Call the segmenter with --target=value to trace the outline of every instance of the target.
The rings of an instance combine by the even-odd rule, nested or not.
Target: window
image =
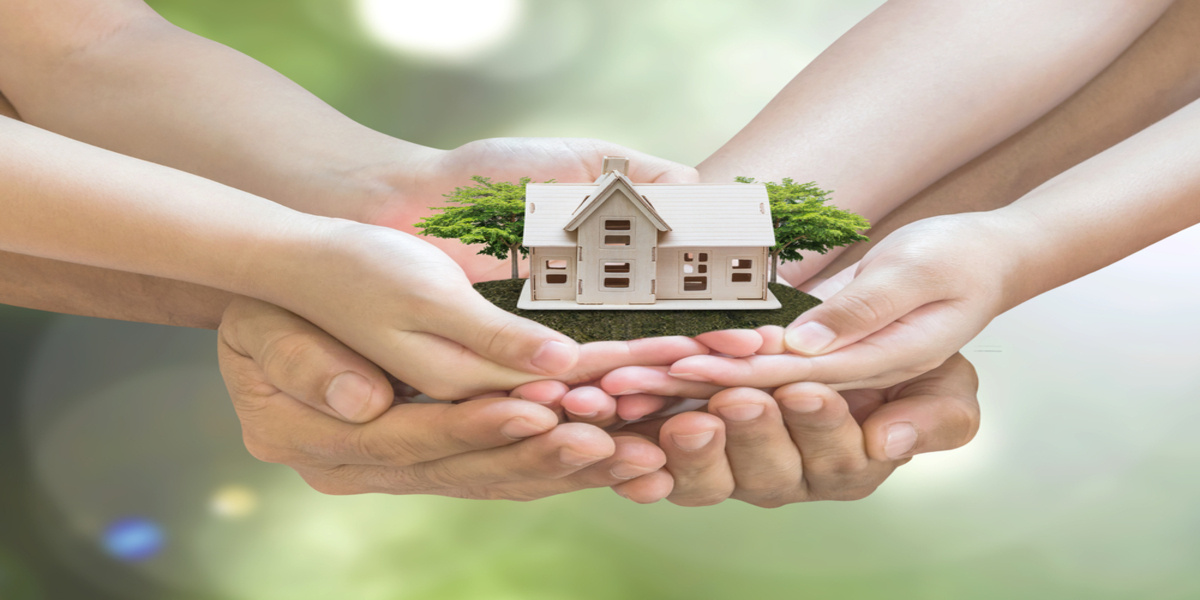
[[[700,264],[702,265],[698,265],[697,272],[703,274],[703,273],[707,273],[707,265],[705,264]]]
[[[703,276],[694,276],[692,277],[684,277],[684,291],[705,291],[707,288],[707,277]]]
[[[605,235],[604,240],[604,245],[609,246],[628,246],[631,242],[631,236],[627,235]]]
[[[684,264],[683,267],[683,273],[687,274],[691,274],[695,272],[695,268],[693,265],[689,264]]]
[[[567,274],[547,274],[545,277],[545,282],[550,285],[563,284],[567,283]]]
[[[566,260],[556,259],[558,260],[546,260],[546,269],[553,270],[564,270],[567,268],[567,264]]]
[[[603,287],[611,289],[624,289],[629,287],[630,278],[624,278],[606,277],[603,281]]]
[[[606,262],[604,265],[604,273],[630,273],[630,263],[626,262]]]
[[[628,219],[609,219],[604,222],[605,230],[610,231],[629,231],[632,227],[632,222]]]
[[[694,254],[689,252],[690,253],[684,253],[684,261],[687,262],[692,262],[694,259]]]
[[[748,283],[752,281],[752,273],[733,273],[731,279],[733,283]]]
[[[708,254],[706,253],[699,253],[699,255],[698,259],[700,262],[704,262],[708,261]]]
[[[731,264],[732,269],[748,269],[752,268],[752,259],[732,259]]]

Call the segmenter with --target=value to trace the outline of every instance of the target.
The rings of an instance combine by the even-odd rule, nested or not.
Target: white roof
[[[636,184],[634,189],[645,198],[671,227],[671,231],[659,233],[659,247],[691,247],[770,246],[774,244],[774,233],[771,223],[768,200],[764,184]],[[596,184],[531,184],[527,185],[524,245],[528,247],[553,247],[576,246],[575,233],[564,230],[585,198],[597,190]]]

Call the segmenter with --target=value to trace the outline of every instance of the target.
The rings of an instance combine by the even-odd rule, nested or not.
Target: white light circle
[[[523,0],[356,0],[357,15],[368,34],[379,43],[396,51],[421,57],[451,61],[460,61],[480,55],[506,41],[515,30],[523,12]]]

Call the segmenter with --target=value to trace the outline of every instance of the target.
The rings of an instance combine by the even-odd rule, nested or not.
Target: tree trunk
[[[510,246],[511,270],[511,279],[519,279],[519,267],[518,250],[519,246]]]
[[[769,282],[773,284],[778,282],[777,281],[778,261],[779,251],[775,251],[770,253],[771,258],[771,262],[770,275]]]

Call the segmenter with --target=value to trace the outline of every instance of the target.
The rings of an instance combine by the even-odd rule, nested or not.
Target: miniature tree
[[[525,206],[525,187],[531,178],[522,178],[518,183],[504,182],[492,182],[488,177],[474,176],[475,185],[456,188],[453,192],[444,195],[448,202],[458,204],[434,207],[439,212],[424,218],[415,225],[425,235],[442,238],[457,238],[465,244],[481,244],[485,247],[477,253],[502,259],[511,258],[511,279],[519,278],[519,256],[528,256],[528,251],[523,245]]]
[[[825,254],[829,249],[869,239],[859,233],[871,226],[866,219],[854,213],[824,204],[828,199],[829,192],[819,188],[812,182],[799,184],[786,177],[781,183],[764,182],[767,189],[776,244],[768,250],[771,258],[770,283],[777,283],[778,265],[780,261],[798,261],[802,259],[801,251],[807,250]],[[737,181],[743,183],[753,183],[754,179],[738,176]]]

